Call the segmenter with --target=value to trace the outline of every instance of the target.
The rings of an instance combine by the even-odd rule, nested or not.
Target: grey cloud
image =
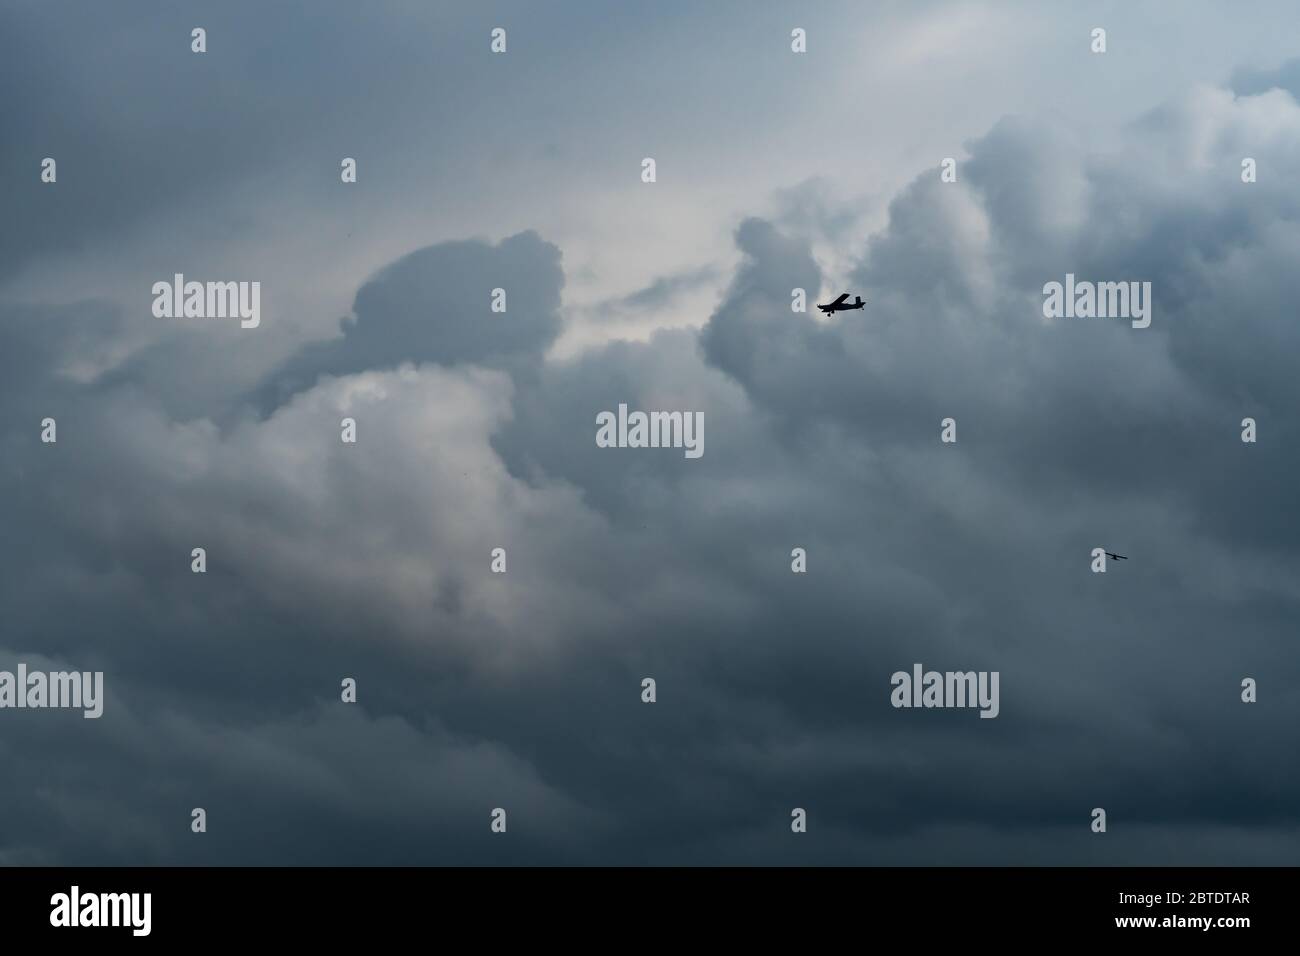
[[[774,199],[775,211],[774,220],[783,230],[804,235],[820,235],[841,243],[856,238],[852,231],[867,208],[864,200],[850,202],[836,195],[833,187],[823,178],[815,177],[791,187],[777,190]]]
[[[619,311],[647,311],[662,308],[669,304],[683,292],[691,291],[715,279],[717,272],[715,267],[708,265],[671,275],[658,277],[648,285],[634,292],[596,307],[599,312],[608,309]]]
[[[3,305],[4,462],[0,482],[12,541],[0,581],[9,626],[0,663],[36,657],[105,670],[112,697],[101,722],[30,712],[0,742],[19,774],[3,798],[0,859],[19,862],[1204,863],[1295,861],[1299,783],[1294,761],[1298,541],[1288,477],[1296,472],[1293,407],[1295,201],[1279,186],[1242,194],[1234,170],[1242,108],[1273,108],[1278,129],[1296,125],[1295,104],[1228,99],[1175,103],[1129,129],[1121,155],[1099,156],[1043,124],[1009,120],[972,144],[957,187],[927,170],[898,195],[852,276],[869,308],[829,321],[790,312],[790,288],[819,289],[823,273],[798,226],[746,218],[734,234],[743,260],[707,325],[548,362],[543,356],[560,329],[561,253],[535,233],[430,245],[401,258],[362,285],[338,339],[306,346],[265,379],[259,414],[217,423],[177,407],[164,380],[127,361],[113,375],[69,375],[107,362],[123,320],[110,304]],[[1041,283],[1066,272],[1156,283],[1153,328],[1042,320]],[[888,676],[912,664],[1002,671],[1001,717],[891,709]],[[595,413],[621,403],[706,412],[705,458],[594,447]],[[1133,559],[1102,577],[1085,570],[1092,546],[1118,546]],[[1207,128],[1218,145],[1201,163],[1177,162],[1178,151]],[[491,842],[486,813],[499,804],[512,813],[509,842]],[[35,423],[47,406],[58,409],[60,443],[42,447]],[[208,841],[190,839],[188,809],[201,804],[212,816]],[[1087,832],[1087,811],[1101,804],[1113,814],[1104,843]],[[1243,447],[1236,422],[1258,408],[1263,440]],[[1261,678],[1261,704],[1238,703],[1239,676]],[[807,840],[788,833],[790,807],[810,809]],[[358,677],[361,704],[336,698],[341,676]],[[338,442],[342,415],[359,419],[358,446]],[[188,553],[208,546],[209,574],[190,575]],[[938,443],[942,416],[958,418],[959,444]],[[809,549],[810,574],[789,573],[793,546]],[[641,677],[659,680],[659,704],[639,703]],[[1299,161],[1280,136],[1269,144],[1274,164]],[[487,571],[493,546],[508,548],[509,573]],[[494,286],[508,289],[508,313],[489,312]],[[249,398],[241,382],[227,382],[229,404]]]
[[[271,374],[259,397],[264,408],[270,408],[311,385],[322,375],[339,375],[394,367],[404,361],[456,364],[464,362],[491,365],[536,362],[560,331],[559,304],[564,278],[560,265],[560,251],[530,231],[507,238],[495,246],[479,241],[446,242],[416,251],[386,268],[358,291],[351,316],[343,320],[341,338],[307,346]],[[493,290],[499,288],[506,293],[506,312],[492,312]]]
[[[1286,61],[1275,68],[1246,67],[1238,70],[1233,74],[1229,86],[1237,94],[1243,96],[1257,95],[1273,89],[1283,89],[1294,95],[1300,94],[1300,57]]]

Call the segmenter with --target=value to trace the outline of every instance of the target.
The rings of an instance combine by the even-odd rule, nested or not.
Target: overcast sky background
[[[1291,4],[741,3],[116,3],[0,4],[0,513],[0,666],[105,671],[105,714],[0,710],[0,864],[408,863],[1294,864],[1300,860],[1300,518],[1295,507],[1299,451],[1300,17]],[[1001,714],[891,709],[889,675],[918,662],[940,670],[1000,670]],[[705,455],[595,447],[595,414],[618,405],[704,412]],[[1153,323],[1043,319],[1041,286],[1065,276],[1153,283]],[[151,284],[179,272],[192,279],[261,281],[262,323],[153,318]],[[868,308],[828,321],[789,310],[794,286],[821,300],[850,289]],[[1096,546],[1132,556],[1102,576],[1088,570]],[[357,445],[338,441],[342,416],[357,418]],[[939,420],[958,420],[958,444],[939,443]],[[489,833],[491,808],[508,810],[508,834]],[[808,833],[790,833],[790,808],[808,809]],[[489,573],[493,547],[508,549],[508,574]],[[208,574],[190,573],[191,548],[207,548]],[[506,55],[488,52],[494,26],[509,31]],[[342,677],[358,680],[358,704],[338,700]],[[43,417],[58,419],[58,444],[39,442]],[[958,158],[958,184],[939,183],[945,156]],[[343,156],[358,160],[357,184],[338,181]],[[509,291],[506,316],[487,310],[496,286]],[[1258,419],[1258,444],[1239,441],[1244,416]],[[808,574],[789,571],[794,546],[808,549]],[[208,29],[208,53],[190,52],[192,27]],[[808,30],[808,54],[790,53],[792,28]],[[1258,183],[1240,182],[1242,157],[1258,160]],[[190,808],[202,806],[209,833],[190,833]],[[657,159],[658,183],[640,182],[642,157]],[[1259,681],[1259,703],[1240,702],[1245,676]],[[1089,52],[1095,26],[1108,30],[1108,53]],[[58,160],[58,183],[39,182],[45,156]],[[644,676],[658,680],[658,703],[640,702]],[[1104,836],[1088,828],[1097,806],[1110,815]]]

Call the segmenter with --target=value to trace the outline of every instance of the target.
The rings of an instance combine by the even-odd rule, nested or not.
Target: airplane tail
[[[855,296],[854,306],[859,306],[863,304],[863,300],[862,300],[861,296]]]

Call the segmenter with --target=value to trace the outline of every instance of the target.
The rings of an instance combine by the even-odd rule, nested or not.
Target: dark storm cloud
[[[561,328],[561,251],[534,233],[429,245],[400,258],[360,287],[339,338],[305,346],[251,398],[237,381],[224,399],[245,411],[220,427],[176,408],[155,354],[116,365],[110,353],[126,323],[112,304],[2,305],[6,551],[0,575],[7,625],[0,662],[103,669],[110,697],[100,721],[62,713],[0,712],[0,748],[15,777],[0,795],[0,862],[1294,863],[1299,849],[1294,637],[1300,538],[1289,479],[1296,473],[1295,268],[1300,218],[1284,184],[1240,184],[1237,164],[1248,149],[1279,169],[1300,160],[1286,136],[1251,142],[1229,97],[1172,104],[1128,129],[1119,155],[1089,152],[1067,130],[1009,120],[969,146],[959,185],[926,171],[898,195],[851,277],[869,308],[828,321],[790,311],[792,287],[815,297],[823,278],[798,218],[744,219],[735,232],[742,263],[704,328],[604,346],[563,362],[542,358]],[[888,676],[916,660],[939,669],[1000,669],[1001,716],[891,709]],[[1064,275],[1153,281],[1154,323],[1141,332],[1110,320],[1043,320],[1041,284]],[[705,457],[595,447],[595,415],[618,405],[705,412]],[[1101,544],[1133,557],[1104,576],[1087,573],[1088,550]],[[1255,103],[1282,130],[1300,129],[1300,107],[1279,99]],[[1261,703],[1245,707],[1237,697],[1242,675],[1261,679]],[[1086,830],[1092,806],[1112,813],[1105,838]],[[488,812],[508,808],[510,836],[489,835]],[[1238,422],[1259,416],[1262,441],[1243,446]],[[59,444],[41,445],[37,421],[58,417]],[[792,806],[811,814],[806,838],[788,832]],[[208,836],[188,832],[192,806],[209,810]],[[337,440],[343,415],[359,421],[355,448]],[[341,677],[358,678],[359,703],[338,701]],[[958,445],[939,443],[939,420],[958,419]],[[789,573],[793,546],[809,550],[809,574]],[[194,546],[209,549],[208,575],[188,571]],[[659,703],[639,702],[641,677],[657,678]],[[495,546],[509,552],[507,575],[488,572]],[[807,221],[840,222],[828,196]],[[491,288],[507,289],[508,312],[490,312]]]
[[[307,73],[299,69],[307,45],[273,41],[303,27],[294,2],[270,9],[262,5],[180,6],[161,9],[149,2],[66,6],[8,5],[0,14],[0,86],[7,90],[4,140],[0,150],[0,175],[9,186],[10,216],[25,227],[0,232],[0,270],[9,274],[35,257],[73,252],[136,226],[163,209],[188,208],[187,229],[217,235],[240,233],[230,217],[213,212],[212,199],[312,140],[327,139],[354,101],[355,87],[350,77],[364,51],[338,42],[328,47],[337,69]],[[312,10],[320,41],[332,34],[326,23],[336,24],[339,36],[358,36],[345,26],[354,14],[345,5]],[[40,162],[47,155],[59,162],[57,189],[40,183]],[[191,53],[189,32],[197,25],[209,30],[209,53]],[[255,39],[252,44],[229,45],[231,35]],[[367,110],[350,115],[368,125]]]
[[[560,251],[531,232],[514,235],[493,246],[481,241],[443,243],[416,251],[386,268],[357,292],[352,315],[343,321],[341,338],[308,346],[271,375],[259,398],[264,408],[273,408],[290,396],[311,386],[322,376],[392,368],[403,362],[472,363],[488,366],[537,361],[560,331],[559,304],[564,278],[560,265]],[[492,311],[495,289],[504,290],[504,311]]]
[[[965,190],[945,187],[930,173],[900,195],[854,278],[873,307],[826,324],[789,311],[791,288],[817,288],[820,276],[806,246],[757,219],[736,232],[744,260],[728,295],[699,338],[707,361],[739,383],[777,430],[760,434],[723,386],[692,366],[691,349],[671,336],[645,346],[616,345],[546,374],[501,440],[508,463],[570,480],[619,527],[668,529],[659,559],[640,536],[627,545],[651,568],[705,554],[712,588],[748,592],[737,619],[718,621],[676,652],[701,662],[690,679],[708,683],[689,702],[726,701],[730,720],[715,737],[701,711],[695,741],[738,792],[729,818],[738,832],[770,826],[744,811],[787,789],[813,788],[833,826],[891,831],[909,819],[935,859],[972,862],[998,831],[1006,859],[1134,862],[1151,858],[1148,838],[1105,849],[1068,835],[1073,814],[1101,804],[1201,845],[1178,860],[1292,860],[1296,820],[1287,805],[1299,785],[1293,768],[1273,756],[1291,744],[1285,712],[1265,723],[1237,700],[1240,676],[1267,672],[1285,688],[1298,672],[1287,651],[1296,611],[1297,536],[1286,483],[1297,467],[1285,407],[1294,406],[1296,386],[1268,356],[1295,354],[1285,303],[1293,299],[1291,203],[1239,193],[1236,144],[1224,142],[1209,171],[1178,170],[1191,194],[1206,197],[1190,212],[1179,191],[1138,185],[1149,158],[1136,148],[1123,162],[1089,161],[1024,124],[1004,124],[972,147]],[[619,398],[639,407],[657,382],[660,397],[695,395],[720,443],[740,433],[756,464],[736,447],[685,470],[675,461],[603,455],[569,424]],[[996,727],[931,720],[932,733],[881,706],[886,674],[912,660],[1001,669],[1007,696]],[[1065,274],[1150,280],[1157,291],[1153,329],[1138,331],[1113,321],[1045,322],[1041,284]],[[817,564],[815,599],[778,583],[791,544],[807,545]],[[1142,559],[1101,579],[1086,572],[1088,549],[1120,540]],[[1258,406],[1246,393],[1268,394],[1275,444],[1242,445],[1239,420]],[[1234,849],[1217,833],[1225,828],[1274,828],[1281,842],[1269,850],[1245,837]],[[1137,123],[1135,137],[1173,121],[1179,136],[1194,119],[1185,107]],[[952,449],[938,444],[939,419],[956,416],[962,441]],[[765,759],[733,764],[735,745],[761,747]],[[856,731],[876,745],[819,750]],[[774,758],[786,737],[793,756],[818,751],[797,764]],[[1034,171],[1055,161],[1058,190]],[[938,820],[956,843],[933,848]],[[1052,841],[1050,850],[1030,850],[1030,831]],[[1251,255],[1234,255],[1243,222]],[[1053,205],[1072,195],[1089,199],[1064,210]],[[663,361],[674,373],[634,374]],[[889,847],[889,861],[908,860],[906,849]],[[1197,762],[1177,740],[1197,740]]]
[[[0,175],[6,185],[6,228],[0,231],[0,280],[44,259],[96,250],[100,244],[161,230],[184,232],[187,252],[199,243],[255,241],[269,210],[340,207],[347,216],[364,202],[374,209],[409,204],[412,181],[428,184],[435,197],[490,159],[507,165],[522,153],[519,143],[559,135],[562,123],[596,122],[618,102],[620,84],[604,83],[599,110],[581,78],[573,81],[583,106],[557,110],[557,84],[530,82],[550,65],[590,60],[586,44],[609,28],[594,16],[581,36],[566,21],[530,4],[365,6],[293,0],[271,6],[251,0],[219,4],[125,0],[111,4],[9,4],[0,10],[0,89],[5,90]],[[521,42],[507,65],[483,60],[493,15],[507,18]],[[339,163],[344,156],[357,158],[362,171],[356,207],[339,198]],[[48,156],[58,161],[57,186],[41,183],[41,161]],[[207,30],[207,53],[191,52],[191,30]],[[503,125],[498,103],[512,102],[517,120]]]
[[[1235,144],[1224,143],[1211,174],[1180,172],[1205,199],[1194,212],[1174,211],[1173,192],[1133,186],[1147,159],[1136,149],[1127,163],[1088,163],[1022,124],[1004,124],[972,148],[969,192],[947,189],[930,173],[902,194],[855,276],[873,307],[826,324],[789,312],[792,287],[817,288],[820,276],[806,248],[758,219],[741,225],[736,242],[746,256],[730,292],[700,337],[704,354],[779,423],[788,458],[764,438],[761,472],[734,468],[714,495],[688,487],[676,464],[599,457],[561,427],[544,428],[547,411],[567,422],[619,393],[635,403],[646,387],[618,370],[644,350],[620,345],[556,373],[515,421],[529,451],[506,451],[572,481],[612,514],[671,524],[676,545],[662,560],[708,548],[690,537],[706,515],[731,553],[710,563],[714,578],[747,579],[753,595],[772,586],[747,558],[763,555],[783,571],[783,545],[811,542],[824,592],[809,606],[783,588],[769,597],[755,629],[728,642],[725,628],[709,630],[728,675],[710,673],[714,689],[699,696],[778,707],[791,726],[850,734],[880,701],[857,702],[856,689],[913,659],[999,668],[1020,698],[992,729],[942,724],[964,750],[885,711],[869,732],[884,741],[873,790],[883,827],[946,818],[970,845],[984,842],[969,830],[987,824],[1008,832],[1007,852],[1019,859],[1141,860],[1148,844],[1108,854],[1063,835],[1075,802],[1122,806],[1136,818],[1209,835],[1215,825],[1296,827],[1292,813],[1266,793],[1296,791],[1296,774],[1273,757],[1287,717],[1262,738],[1236,698],[1239,676],[1259,671],[1294,679],[1286,648],[1296,608],[1297,541],[1285,481],[1295,471],[1293,427],[1282,415],[1269,416],[1280,440],[1266,447],[1239,443],[1239,422],[1254,406],[1226,381],[1277,394],[1269,409],[1294,404],[1294,382],[1247,361],[1295,353],[1283,303],[1294,296],[1283,250],[1232,258],[1233,223],[1265,217],[1249,234],[1294,239],[1288,204],[1238,194]],[[1065,273],[1154,281],[1158,316],[1149,335],[1110,322],[1045,323],[1040,285]],[[859,818],[834,792],[867,786],[868,753],[812,761],[826,783],[824,812]],[[1104,579],[1085,572],[1088,548],[1122,539],[1144,558]],[[1058,833],[1051,852],[1030,855],[1014,834],[1021,825]],[[728,487],[750,483],[748,527],[730,527]],[[1201,741],[1209,762],[1188,766],[1170,742],[1184,736]],[[949,450],[937,443],[940,417],[957,416],[963,443]],[[782,483],[816,483],[825,493],[815,501],[780,495]],[[747,782],[752,794],[779,783],[779,760]],[[662,337],[651,351],[669,355],[679,378],[690,359]],[[1111,196],[1155,198],[1115,220]],[[926,756],[914,779],[899,774],[898,761],[907,753]],[[1205,852],[1247,860],[1260,846],[1231,853],[1216,838]],[[1053,203],[1073,194],[1089,197],[1064,219]],[[1220,783],[1226,773],[1254,780],[1247,796]],[[1033,171],[1055,159],[1059,190]],[[973,794],[955,802],[947,780],[969,782]],[[768,725],[752,733],[771,747],[783,732]],[[1134,130],[1148,135],[1168,118],[1154,115]],[[962,847],[945,847],[940,859],[971,860]],[[658,500],[674,502],[650,517],[637,509]],[[1290,859],[1293,839],[1262,859]],[[1029,182],[1029,196],[1011,194],[1013,182]],[[1024,767],[1050,767],[1048,784]],[[1248,643],[1232,638],[1248,621]]]

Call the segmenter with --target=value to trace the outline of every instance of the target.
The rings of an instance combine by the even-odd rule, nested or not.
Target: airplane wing
[[[848,297],[848,293],[842,294],[831,303],[831,305],[838,305],[842,304],[846,301]]]

